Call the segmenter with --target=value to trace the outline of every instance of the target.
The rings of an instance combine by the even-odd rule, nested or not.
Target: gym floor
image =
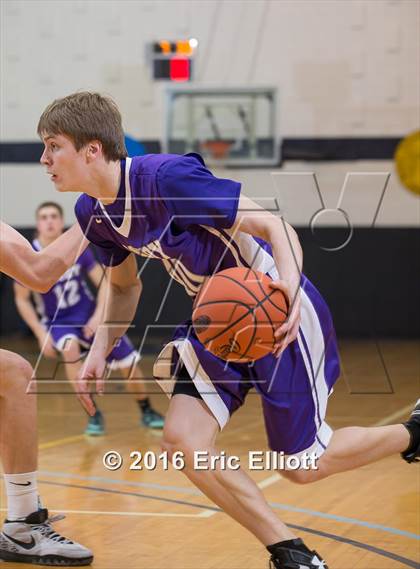
[[[86,419],[76,399],[56,392],[69,390],[65,384],[51,384],[39,379],[39,486],[43,501],[50,511],[66,513],[66,520],[57,523],[60,532],[89,546],[95,553],[94,567],[98,569],[198,569],[264,569],[268,563],[266,550],[241,527],[221,512],[191,484],[184,475],[170,467],[166,472],[160,464],[153,470],[130,470],[130,451],[160,453],[161,432],[139,427],[137,406],[119,386],[98,401],[106,419],[107,435],[91,439],[83,435]],[[407,464],[397,455],[352,472],[347,472],[311,485],[299,486],[290,483],[274,470],[249,472],[280,517],[325,557],[331,569],[396,569],[404,567],[419,567],[420,485],[418,466]],[[340,342],[343,374],[330,399],[327,418],[333,428],[350,425],[377,426],[403,421],[410,411],[417,397],[418,375],[418,344],[413,341],[385,341],[373,342],[346,340]],[[240,457],[242,465],[248,466],[248,450],[267,450],[267,446],[258,396],[251,392],[244,407],[235,415],[219,438],[219,448]],[[19,352],[35,364],[36,346],[30,341],[14,341],[2,346]],[[124,460],[123,467],[113,472],[104,469],[102,458],[110,449],[119,452]],[[156,384],[150,384],[153,402],[160,411],[165,412],[169,401]],[[42,361],[39,377],[48,378],[56,363]],[[144,357],[142,367],[145,377],[151,377],[153,358]],[[10,568],[22,569],[22,564],[8,564]],[[4,495],[1,495],[2,509],[4,513]]]

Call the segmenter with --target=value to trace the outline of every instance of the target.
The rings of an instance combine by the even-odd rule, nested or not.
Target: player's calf
[[[280,473],[282,477],[296,484],[303,485],[312,483],[317,481],[325,477],[324,471],[316,470],[287,470],[281,469]]]

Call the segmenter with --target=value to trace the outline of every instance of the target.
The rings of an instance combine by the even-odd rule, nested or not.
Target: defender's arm
[[[0,223],[0,270],[29,288],[37,292],[47,292],[66,270],[71,267],[86,247],[88,242],[84,237],[80,228],[77,224],[73,226],[52,243],[40,251],[34,251],[28,241],[19,233],[5,222]]]

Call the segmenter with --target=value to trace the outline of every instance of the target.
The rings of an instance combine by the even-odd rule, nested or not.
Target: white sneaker
[[[87,548],[60,535],[52,528],[51,523],[65,517],[60,515],[48,518],[48,509],[42,509],[29,515],[24,520],[14,521],[5,520],[0,536],[0,559],[5,561],[20,562],[53,566],[78,566],[89,565],[93,559],[93,553]]]

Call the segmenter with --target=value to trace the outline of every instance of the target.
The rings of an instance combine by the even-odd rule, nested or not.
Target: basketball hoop
[[[209,140],[201,143],[201,147],[207,152],[209,153],[212,158],[217,159],[225,159],[232,144],[233,143],[223,140]]]

